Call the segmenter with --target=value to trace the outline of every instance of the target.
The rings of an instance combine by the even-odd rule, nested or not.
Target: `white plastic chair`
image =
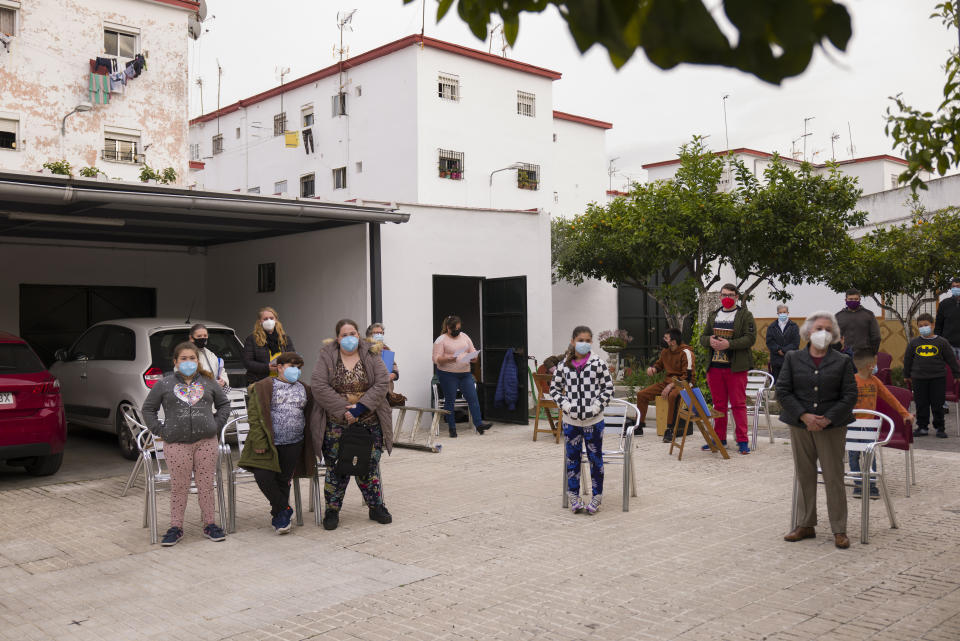
[[[861,452],[861,472],[846,472],[845,479],[861,483],[862,492],[861,511],[861,544],[867,544],[869,533],[869,487],[875,481],[878,485],[880,494],[886,508],[891,528],[895,530],[899,527],[890,498],[885,478],[882,454],[882,447],[892,439],[894,427],[893,419],[879,412],[857,409],[855,415],[869,415],[873,418],[859,418],[847,427],[845,452]],[[792,530],[796,528],[798,516],[797,512],[799,488],[795,474],[794,480],[792,507]],[[873,459],[877,458],[877,471],[871,471]],[[882,432],[886,432],[885,438],[879,439]],[[818,466],[818,475],[822,473]],[[881,429],[886,422],[886,429]]]
[[[622,511],[629,511],[629,498],[637,496],[634,464],[632,455],[634,430],[636,423],[631,423],[629,419],[631,415],[635,417],[639,416],[638,408],[633,404],[621,399],[613,399],[604,411],[605,434],[611,434],[613,429],[617,429],[617,449],[602,450],[603,465],[618,464],[623,466],[622,501]],[[567,486],[566,455],[564,446],[563,452],[562,497],[562,507],[566,509],[569,505]],[[588,463],[583,456],[581,464],[581,491],[587,493],[589,486],[586,482]]]
[[[769,407],[769,398],[774,386],[774,378],[770,373],[760,370],[749,370],[747,374],[747,385],[746,390],[747,404],[753,415],[751,448],[757,450],[760,411],[762,407],[766,416],[766,422],[770,443],[774,442],[773,431]]]
[[[156,438],[153,434],[135,415],[133,407],[123,407],[121,410],[128,427],[138,435],[136,441],[139,452],[139,469],[144,470],[145,489],[144,514],[143,527],[149,527],[151,544],[158,543],[157,507],[156,500],[157,491],[170,488],[170,474],[167,468],[163,449],[164,445],[162,440]],[[221,470],[218,464],[215,474],[215,486],[221,527],[225,526],[225,512]],[[195,493],[197,488],[192,480],[190,492]]]

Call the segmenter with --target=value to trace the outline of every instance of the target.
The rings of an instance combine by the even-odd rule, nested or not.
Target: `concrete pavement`
[[[592,518],[560,509],[562,447],[547,439],[531,442],[532,428],[497,425],[482,437],[466,432],[455,440],[444,438],[442,455],[398,449],[383,462],[384,489],[395,523],[384,527],[368,519],[355,486],[350,487],[338,531],[317,528],[308,512],[305,526],[282,538],[272,533],[265,501],[252,483],[240,486],[238,532],[219,544],[202,539],[195,497],[188,507],[185,539],[173,549],[150,545],[141,523],[142,492],[118,498],[125,476],[0,491],[0,639],[205,639],[242,640],[545,639],[637,639],[797,641],[808,639],[953,640],[960,638],[960,453],[917,450],[917,486],[904,498],[903,453],[892,451],[886,456],[900,529],[890,530],[881,502],[871,503],[871,544],[859,545],[859,501],[849,500],[850,550],[836,550],[829,534],[822,491],[817,539],[792,544],[781,541],[788,527],[792,466],[787,443],[761,444],[758,452],[725,460],[698,450],[698,435],[681,463],[650,433],[636,441],[638,496],[627,513],[620,511],[620,468],[608,467],[604,508]],[[166,524],[168,500],[160,498],[160,522]]]

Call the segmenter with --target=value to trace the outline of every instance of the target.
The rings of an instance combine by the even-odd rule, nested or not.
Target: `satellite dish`
[[[188,18],[188,34],[192,39],[196,40],[200,37],[202,30],[201,23],[197,15],[190,15]]]
[[[197,12],[197,16],[200,22],[204,21],[206,19],[208,10],[207,9],[206,0],[199,0],[199,7]]]

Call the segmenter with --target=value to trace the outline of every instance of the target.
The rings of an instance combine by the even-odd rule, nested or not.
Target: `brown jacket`
[[[272,399],[274,379],[269,377],[249,386],[248,414],[250,429],[238,465],[245,469],[260,468],[280,472],[277,449],[274,443],[274,433],[270,408]],[[315,474],[317,454],[321,451],[322,437],[313,408],[315,404],[310,386],[304,385],[306,396],[306,404],[304,411],[306,421],[303,448],[294,472],[295,478],[311,477]],[[257,449],[265,450],[262,454],[255,453]]]
[[[314,400],[312,421],[316,442],[322,443],[327,423],[327,414],[342,418],[346,412],[347,400],[333,389],[331,385],[338,357],[339,345],[336,341],[330,341],[321,348],[310,382]],[[386,398],[389,385],[389,375],[377,348],[361,341],[359,355],[362,363],[373,384],[361,398],[359,402],[369,409],[376,412],[383,435],[384,447],[388,453],[392,452],[393,439],[392,412]]]
[[[659,358],[653,365],[654,369],[658,371],[665,371],[668,378],[673,377],[686,378],[689,370],[695,371],[695,355],[693,349],[688,345],[681,343],[676,352],[672,352],[669,348],[662,350]]]

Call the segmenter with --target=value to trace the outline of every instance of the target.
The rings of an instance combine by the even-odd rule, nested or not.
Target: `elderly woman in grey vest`
[[[780,420],[791,426],[791,444],[799,492],[797,510],[797,527],[783,537],[787,542],[794,542],[815,537],[818,460],[823,473],[829,519],[836,548],[849,548],[849,540],[846,534],[847,508],[844,480],[844,457],[847,426],[854,421],[853,410],[857,401],[858,393],[853,364],[849,357],[829,347],[840,339],[840,331],[835,315],[827,311],[819,311],[809,316],[800,330],[801,339],[808,342],[805,349],[787,352],[776,386],[777,398],[781,406]]]

